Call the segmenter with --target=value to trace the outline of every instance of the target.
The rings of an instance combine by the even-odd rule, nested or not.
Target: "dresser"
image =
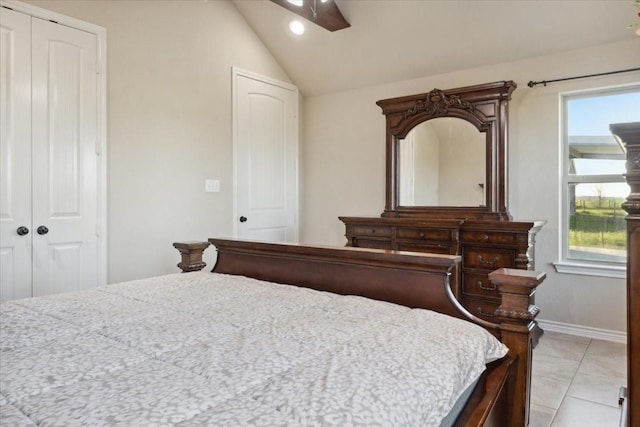
[[[385,117],[385,206],[380,216],[341,216],[348,246],[441,254],[460,255],[462,262],[450,277],[451,291],[471,315],[490,323],[500,322],[495,313],[510,307],[502,307],[497,290],[487,276],[500,268],[526,270],[534,268],[535,238],[545,221],[514,221],[508,209],[508,104],[516,85],[514,81],[500,81],[444,90],[435,88],[428,92],[380,100],[376,102]],[[534,346],[542,331],[537,327],[530,343]],[[530,305],[535,302],[531,294]]]
[[[451,286],[454,293],[471,314],[488,321],[495,321],[494,311],[500,306],[500,298],[496,289],[489,281],[488,273],[500,268],[533,269],[535,256],[535,236],[546,221],[503,221],[448,219],[428,219],[369,217],[346,217],[338,217],[345,225],[347,246],[458,255],[462,256],[461,269],[453,274]]]

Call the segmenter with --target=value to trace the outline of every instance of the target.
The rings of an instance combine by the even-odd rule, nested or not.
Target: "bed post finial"
[[[204,250],[210,245],[209,242],[190,241],[186,242],[176,242],[172,244],[180,253],[182,257],[181,262],[177,264],[177,267],[181,269],[183,273],[202,270],[206,265],[206,263],[202,261],[202,255]]]
[[[539,308],[530,302],[537,287],[546,277],[546,273],[537,271],[502,268],[489,274],[489,279],[497,287],[501,297],[501,304],[494,314],[500,319],[501,340],[510,350],[518,356],[516,364],[516,375],[512,377],[509,387],[514,400],[507,425],[514,426],[528,426],[529,417],[531,382],[531,368],[533,344],[533,333],[536,324],[534,320],[539,312]]]

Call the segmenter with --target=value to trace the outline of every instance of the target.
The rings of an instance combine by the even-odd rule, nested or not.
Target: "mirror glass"
[[[463,119],[449,117],[432,119],[418,125],[411,130],[404,139],[398,141],[398,150],[399,162],[398,167],[399,201],[401,206],[485,206],[486,154],[487,144],[486,133],[479,131],[475,126]]]

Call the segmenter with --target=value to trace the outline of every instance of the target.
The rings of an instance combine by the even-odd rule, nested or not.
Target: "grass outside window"
[[[575,211],[569,216],[569,250],[591,253],[624,257],[626,250],[626,212],[620,207],[625,199],[611,198],[585,197],[576,199]]]

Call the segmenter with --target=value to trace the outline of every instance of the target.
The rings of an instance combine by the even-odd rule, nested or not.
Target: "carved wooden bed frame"
[[[631,191],[623,207],[627,212],[627,345],[627,382],[626,397],[623,408],[621,426],[631,426],[635,427],[640,425],[640,122],[609,125],[612,133],[620,139],[626,148],[626,180],[630,187]]]
[[[529,304],[530,298],[546,275],[542,272],[508,269],[497,270],[490,274],[490,279],[496,286],[501,296],[501,304],[496,313],[499,323],[490,323],[477,318],[466,311],[455,298],[449,285],[449,277],[461,259],[457,256],[351,248],[317,247],[262,243],[220,239],[208,239],[217,249],[217,262],[212,272],[241,275],[267,281],[302,286],[342,294],[358,295],[411,307],[429,309],[477,323],[486,328],[508,346],[510,351],[506,357],[489,365],[464,409],[456,422],[455,426],[515,427],[528,425],[530,394],[533,321],[539,311],[537,306]],[[200,270],[206,265],[202,262],[202,252],[209,244],[205,242],[186,242],[173,244],[182,253],[182,262],[178,265],[184,272]]]

